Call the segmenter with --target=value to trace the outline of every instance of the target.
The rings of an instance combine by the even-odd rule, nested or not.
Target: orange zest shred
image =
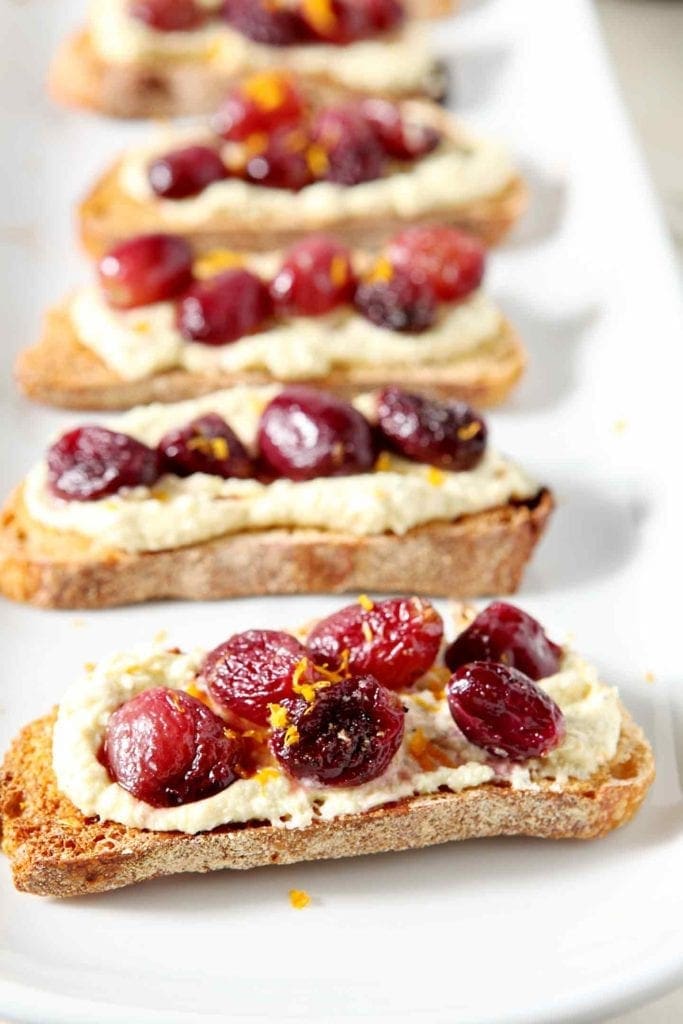
[[[208,696],[204,691],[198,688],[195,682],[191,682],[186,688],[185,691],[188,695],[200,701],[205,704],[208,704]]]
[[[286,149],[294,153],[300,153],[307,149],[308,140],[306,135],[302,130],[295,128],[287,133],[284,140]]]
[[[457,435],[459,439],[466,441],[475,437],[481,431],[481,424],[476,421],[472,421],[469,423],[464,425],[457,430]]]
[[[446,477],[444,472],[434,466],[430,466],[427,472],[427,479],[430,485],[438,487],[444,484]]]
[[[332,284],[336,287],[340,287],[346,283],[348,275],[348,266],[346,258],[340,254],[336,254],[331,261],[329,274]]]
[[[308,682],[300,682],[302,674],[307,670],[309,664],[308,659],[304,657],[296,665],[293,673],[292,682],[292,688],[295,693],[301,696],[309,704],[313,702],[319,685]],[[329,685],[325,683],[322,685]]]
[[[374,602],[365,594],[360,594],[358,597],[358,602],[365,611],[372,611],[374,607]]]
[[[274,767],[267,766],[261,768],[255,773],[254,778],[261,786],[265,785],[268,781],[276,779],[280,777],[280,772]]]
[[[300,739],[299,731],[295,725],[291,725],[286,729],[284,740],[284,746],[289,747],[298,743]]]
[[[249,76],[242,85],[242,91],[245,96],[250,99],[263,111],[273,111],[278,109],[285,101],[288,77],[280,71],[266,71]]]
[[[287,709],[283,705],[276,703],[268,703],[269,717],[269,724],[272,729],[277,729],[286,728],[288,721]]]
[[[150,496],[152,499],[161,503],[164,503],[170,500],[170,494],[165,490],[161,488],[155,488],[150,491]]]
[[[151,325],[149,321],[145,320],[135,322],[132,326],[132,329],[137,333],[143,334],[148,333],[151,329]]]
[[[244,143],[244,149],[248,157],[258,155],[264,152],[268,145],[268,136],[262,132],[257,132],[248,136]]]
[[[169,691],[168,696],[169,699],[179,713],[184,714],[185,710],[180,701],[178,694],[174,691]]]
[[[366,279],[370,283],[387,282],[391,280],[394,274],[394,269],[390,261],[385,257],[380,257],[375,264]]]
[[[365,639],[367,643],[371,643],[374,638],[372,630],[369,623],[366,621],[361,622],[361,630]]]
[[[331,0],[303,0],[301,7],[303,13],[307,21],[311,24],[315,31],[325,34],[331,32],[335,25],[337,20]]]
[[[381,452],[377,458],[375,465],[375,470],[379,472],[386,472],[390,470],[392,465],[392,459],[388,452]]]
[[[306,150],[306,161],[311,174],[316,178],[323,177],[329,168],[329,159],[327,154],[322,146],[315,144],[310,144]],[[341,281],[335,281],[334,274],[334,259],[330,270],[330,276],[333,283],[339,285],[343,284],[346,279],[346,267],[342,257],[335,257],[336,260],[340,260],[344,266],[343,276]]]
[[[193,272],[196,277],[203,279],[213,276],[221,271],[244,266],[244,258],[239,254],[227,249],[214,249],[197,258],[193,265]]]
[[[188,440],[188,449],[195,450],[216,460],[223,461],[230,457],[230,448],[227,440],[223,437],[207,437],[201,434]]]
[[[417,762],[423,771],[431,771],[440,766],[454,767],[454,763],[443,750],[427,738],[422,730],[417,728],[408,741],[408,748],[411,755]]]
[[[289,900],[293,909],[300,910],[305,908],[311,903],[311,898],[307,892],[303,890],[293,889],[289,889]]]

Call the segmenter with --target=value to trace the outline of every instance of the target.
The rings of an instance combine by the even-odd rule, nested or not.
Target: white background
[[[347,1019],[523,1022],[594,1019],[672,984],[682,971],[680,862],[683,851],[683,739],[676,585],[680,571],[680,429],[674,415],[679,388],[681,321],[673,267],[636,152],[623,122],[585,4],[575,0],[472,0],[455,26],[437,32],[440,47],[455,58],[455,100],[468,119],[511,140],[533,189],[534,208],[506,247],[491,259],[490,286],[528,342],[533,365],[513,401],[490,418],[498,443],[521,458],[555,489],[561,506],[527,579],[521,600],[561,638],[568,631],[616,684],[655,744],[660,776],[642,813],[628,829],[594,845],[548,844],[521,841],[481,842],[359,861],[157,882],[106,897],[58,904],[15,894],[1,865],[0,1010],[31,1020],[142,1020],[187,1021],[196,1009],[241,1019]],[[50,53],[69,24],[75,24],[82,4],[34,0],[2,8],[0,82],[5,104],[2,204],[4,349],[2,477],[8,489],[37,455],[51,430],[72,418],[31,407],[16,396],[9,377],[13,353],[36,336],[42,309],[86,273],[73,244],[71,207],[94,173],[136,129],[54,109],[44,98],[41,78]],[[304,599],[198,606],[174,605],[75,616],[2,606],[4,688],[0,735],[3,747],[19,726],[54,702],[84,660],[165,627],[180,644],[213,643],[247,625],[293,622],[339,601]],[[313,906],[298,915],[287,904],[286,891],[295,885],[312,893]],[[67,999],[103,1001],[96,1009]]]

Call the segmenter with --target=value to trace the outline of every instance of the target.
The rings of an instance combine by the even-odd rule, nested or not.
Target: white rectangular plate
[[[161,880],[109,895],[58,903],[15,893],[6,862],[1,864],[0,1014],[34,1022],[162,1022],[292,1020],[535,1022],[594,1019],[670,986],[682,974],[683,863],[683,721],[677,591],[680,575],[680,456],[673,410],[680,393],[681,316],[672,259],[605,61],[587,1],[471,0],[455,22],[434,31],[439,45],[453,61],[456,103],[471,122],[509,138],[522,162],[533,192],[533,210],[506,247],[491,258],[491,285],[531,348],[530,372],[511,404],[490,417],[498,442],[527,462],[557,493],[560,506],[519,599],[561,639],[568,631],[621,693],[655,744],[659,777],[643,810],[631,826],[595,844],[484,841],[345,862]],[[0,15],[2,96],[6,115],[0,203],[3,270],[2,478],[7,491],[37,456],[51,431],[74,418],[30,406],[18,397],[10,381],[13,354],[36,337],[42,310],[87,272],[76,256],[70,213],[76,198],[121,144],[142,129],[53,108],[42,94],[48,55],[82,13],[79,1],[4,3]],[[52,705],[86,660],[165,629],[179,645],[214,644],[246,626],[292,624],[338,606],[340,600],[301,598],[155,606],[90,614],[46,613],[2,603],[2,704],[0,743],[3,749],[20,726]],[[313,904],[302,913],[291,910],[286,895],[291,886],[309,890]]]

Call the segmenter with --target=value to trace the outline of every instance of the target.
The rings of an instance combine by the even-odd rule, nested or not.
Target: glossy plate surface
[[[455,101],[470,121],[511,140],[532,190],[533,210],[506,247],[491,259],[490,286],[529,345],[531,369],[513,401],[490,418],[496,440],[556,489],[560,507],[519,599],[561,639],[568,632],[622,694],[656,746],[659,775],[646,806],[631,827],[593,844],[485,841],[355,861],[161,880],[101,897],[57,903],[15,893],[6,862],[0,863],[0,1016],[43,1024],[90,1022],[310,1021],[533,1022],[594,1020],[671,985],[683,975],[681,864],[683,860],[683,718],[679,615],[680,551],[680,390],[681,314],[672,259],[596,33],[587,1],[470,0],[458,21],[434,32],[452,63]],[[10,377],[13,353],[37,335],[41,310],[87,274],[74,249],[71,212],[75,199],[123,142],[145,129],[51,108],[41,90],[49,53],[81,14],[81,2],[4,4],[0,12],[1,76],[6,131],[0,193],[3,303],[1,477],[7,490],[37,456],[49,434],[74,418],[28,405],[15,394]],[[339,599],[302,599],[130,608],[99,614],[48,613],[2,604],[1,747],[21,725],[53,704],[84,662],[165,628],[177,644],[216,643],[238,628],[292,624],[340,605]],[[301,913],[289,908],[288,889],[306,888],[313,904]]]

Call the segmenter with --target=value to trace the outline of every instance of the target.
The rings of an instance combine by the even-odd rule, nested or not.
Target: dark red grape
[[[393,269],[387,275],[373,276],[359,284],[355,296],[355,307],[370,321],[380,327],[399,332],[419,333],[429,328],[436,318],[437,307],[434,293],[430,285],[424,280],[420,280],[400,269]]]
[[[200,701],[181,691],[159,687],[144,691],[118,708],[109,719],[104,747],[104,761],[115,781],[134,796],[155,807],[172,807],[206,798],[224,790],[236,780],[240,749],[239,739],[225,728],[225,723]]]
[[[258,276],[246,270],[237,268],[229,270],[194,284],[179,301],[177,311],[178,328],[186,340],[217,346],[232,342],[259,329],[273,310],[267,286]]]
[[[463,299],[480,286],[485,270],[485,251],[481,241],[459,229],[441,226],[417,226],[406,229],[395,236],[388,245],[387,256],[390,262],[410,274],[427,280],[440,300],[450,302]]]
[[[290,634],[271,630],[249,630],[235,635],[207,654],[202,669],[202,675],[212,698],[216,703],[243,718],[263,726],[269,723],[269,703],[280,703],[285,698],[293,695],[292,685],[295,668],[306,658],[306,648]]]
[[[469,741],[493,756],[521,761],[547,754],[561,743],[565,734],[564,716],[558,705],[539,686],[520,671],[500,663],[479,661],[459,667],[447,685],[447,699],[452,716],[461,731]]]
[[[489,661],[500,662],[522,672],[535,681],[559,672],[562,649],[548,638],[539,622],[517,607],[501,601],[490,604],[473,621],[448,647],[445,657],[446,665],[453,671],[467,663],[475,661]]]
[[[437,656],[443,634],[443,623],[439,614],[428,601],[416,597],[412,598],[392,598],[372,603],[367,599],[349,605],[319,622],[308,635],[307,646],[313,661],[335,670],[346,665],[352,673],[373,675],[382,685],[394,690],[407,688],[432,667]]]
[[[321,235],[307,238],[293,245],[286,254],[281,268],[271,283],[270,292],[278,311],[286,315],[316,316],[324,314],[339,306],[352,301],[355,285],[349,250],[333,239]]]
[[[258,432],[258,446],[264,466],[276,475],[299,481],[321,477],[340,476],[369,471],[375,463],[375,449],[372,431],[366,420],[353,406],[330,394],[301,386],[293,386],[284,389],[271,401],[262,414]]]
[[[96,425],[85,425],[64,434],[49,448],[47,456],[48,485],[53,494],[66,500],[90,501],[114,494],[124,487],[151,486],[159,477],[159,462],[157,452],[131,437]]]
[[[167,199],[178,200],[198,195],[209,185],[227,177],[227,170],[217,150],[208,145],[192,145],[171,152],[153,160],[148,169],[148,177],[152,189],[157,196]]]
[[[472,469],[480,462],[486,447],[487,430],[483,419],[465,403],[456,400],[438,401],[393,387],[382,389],[378,397],[378,427],[388,445],[406,458],[436,466],[454,472]]]
[[[217,413],[207,413],[195,419],[185,426],[169,431],[158,444],[162,471],[184,477],[198,472],[228,478],[247,478],[253,475],[252,462],[246,449],[229,425]]]
[[[404,710],[395,694],[383,687],[371,676],[352,677],[317,690],[311,703],[302,698],[286,698],[282,705],[286,710],[286,725],[273,731],[271,745],[276,758],[289,774],[311,785],[330,786],[358,786],[384,774],[400,746],[404,730]]]
[[[192,251],[186,240],[178,236],[163,234],[152,234],[134,237],[116,245],[107,252],[98,265],[99,283],[109,304],[116,308],[127,309],[171,299],[188,287],[192,280]]]

